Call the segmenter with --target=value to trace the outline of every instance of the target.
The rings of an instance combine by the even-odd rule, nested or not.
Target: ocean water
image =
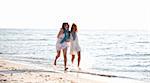
[[[92,70],[97,73],[101,73],[108,74],[136,79],[139,80],[149,81],[150,83],[150,33],[147,31],[111,31],[91,30],[80,30],[80,32],[78,32],[79,42],[82,50],[81,53],[82,58],[81,59],[81,68]],[[44,66],[48,66],[53,63],[54,58],[56,54],[56,49],[55,45],[57,40],[56,36],[58,32],[59,29],[53,30],[55,29],[40,30],[36,29],[0,29],[0,57],[2,57],[15,61],[30,64]],[[58,61],[58,64],[63,65],[63,58],[62,55]],[[70,59],[69,48],[68,50],[68,64],[72,64],[70,63]]]

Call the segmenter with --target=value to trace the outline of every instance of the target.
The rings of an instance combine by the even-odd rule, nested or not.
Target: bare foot
[[[64,71],[67,71],[68,69],[69,68],[65,68]]]
[[[56,66],[56,62],[54,62],[55,67]]]
[[[79,68],[78,66],[78,70],[81,70],[80,66]]]

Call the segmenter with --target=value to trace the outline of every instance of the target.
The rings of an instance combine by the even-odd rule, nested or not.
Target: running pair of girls
[[[81,53],[81,49],[79,45],[77,33],[77,25],[73,23],[71,27],[71,29],[69,32],[69,25],[68,23],[64,23],[63,22],[62,27],[59,32],[57,36],[57,41],[56,46],[57,54],[54,61],[54,65],[56,65],[57,60],[60,56],[61,50],[63,51],[64,61],[64,70],[66,71],[68,69],[67,66],[67,49],[69,46],[68,44],[70,43],[70,53],[72,57],[71,60],[72,64],[74,63],[75,55],[76,53],[78,56],[78,67],[80,70],[79,65],[80,67]]]

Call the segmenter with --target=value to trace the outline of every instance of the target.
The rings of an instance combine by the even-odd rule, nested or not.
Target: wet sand
[[[0,83],[145,83],[145,82],[129,79],[113,77],[109,76],[101,75],[98,76],[89,74],[84,74],[80,72],[81,73],[73,72],[65,72],[61,73],[54,70],[53,71],[41,69],[35,68],[31,66],[26,65],[17,63],[14,63],[8,60],[1,58],[0,59]]]

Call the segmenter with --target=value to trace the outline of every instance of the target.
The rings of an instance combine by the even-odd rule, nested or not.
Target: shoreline
[[[76,72],[58,72],[54,70],[49,70],[41,69],[33,67],[26,65],[20,63],[20,64],[14,61],[12,61],[2,58],[0,58],[0,82],[5,83],[29,83],[27,82],[34,83],[41,83],[39,82],[46,83],[146,83],[146,82],[130,79],[124,78],[120,78],[111,76],[107,75],[109,76],[102,75],[102,74],[98,76],[84,73]]]

